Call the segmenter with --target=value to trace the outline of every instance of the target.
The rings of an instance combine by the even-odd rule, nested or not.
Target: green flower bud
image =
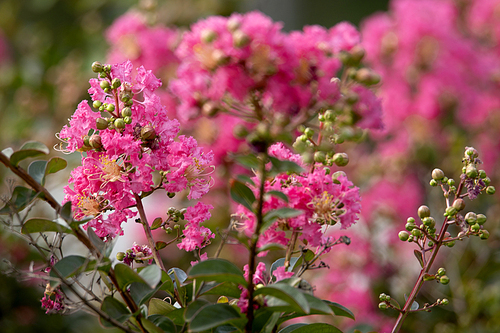
[[[455,216],[457,213],[457,209],[455,207],[451,206],[446,208],[446,215],[452,217],[450,216]]]
[[[384,293],[382,293],[379,295],[379,299],[380,301],[384,301],[386,300],[386,296],[389,296]]]
[[[409,233],[406,231],[400,231],[398,235],[399,239],[402,241],[407,241],[409,237]]]
[[[446,299],[442,299],[439,304],[442,305],[447,305],[449,304],[449,300],[445,298]]]
[[[118,252],[116,255],[116,259],[119,261],[123,261],[126,255],[124,252]]]
[[[479,174],[479,176],[482,180],[483,179],[487,177],[486,171],[484,170],[479,170],[478,172]]]
[[[180,225],[176,224],[174,227],[175,230],[180,229]]]
[[[381,79],[379,75],[370,70],[366,68],[360,68],[357,72],[355,77],[356,81],[357,81],[366,85],[372,85],[377,84],[379,83]]]
[[[431,179],[429,183],[431,187],[432,186],[435,187],[436,185],[437,187],[438,183],[435,179]]]
[[[113,112],[115,109],[115,105],[113,104],[109,104],[106,106],[106,110],[109,112]]]
[[[432,172],[432,178],[437,181],[440,180],[442,180],[445,176],[444,172],[440,169],[439,168],[435,168]]]
[[[310,128],[306,128],[304,131],[304,135],[308,138],[312,138],[314,134],[314,130],[313,130]]]
[[[420,218],[429,217],[430,215],[430,210],[428,206],[424,205],[423,205],[418,208],[418,215]]]
[[[416,227],[414,223],[406,223],[405,228],[406,230],[411,232],[415,227]]]
[[[173,231],[173,229],[171,227],[167,227],[166,229],[165,227],[165,231],[167,234],[171,234]]]
[[[93,104],[92,104],[94,108],[99,109],[99,108],[102,104],[103,103],[99,100],[93,101]]]
[[[249,36],[241,30],[237,29],[239,30],[235,30],[232,35],[233,39],[233,45],[237,48],[242,48],[246,46],[250,43],[251,40]]]
[[[97,119],[96,120],[96,128],[100,130],[103,130],[107,128],[108,126],[108,120],[103,118],[99,118]]]
[[[477,214],[477,218],[476,222],[481,225],[485,223],[487,221],[487,217],[483,214]]]
[[[346,173],[342,171],[336,171],[336,172],[332,174],[332,179],[334,183],[341,183],[338,180],[339,177],[342,176],[346,177]]]
[[[130,117],[124,117],[123,119],[126,125],[127,124],[131,124],[132,122],[132,118]]]
[[[465,216],[464,218],[467,223],[471,225],[475,224],[477,220],[477,215],[473,212],[468,212]]]
[[[103,81],[100,81],[100,87],[103,89],[110,88],[110,84],[109,81],[105,80],[101,80]]]
[[[450,280],[448,276],[444,275],[440,277],[439,281],[440,283],[445,285],[449,283]]]
[[[101,138],[99,135],[95,134],[94,134],[89,138],[89,142],[90,146],[96,150],[98,150],[102,149],[103,145],[102,144]]]
[[[479,234],[480,239],[485,240],[489,238],[490,234],[487,230],[481,230]]]
[[[388,306],[386,302],[380,302],[378,306],[379,308],[379,309],[383,310],[387,309]]]
[[[349,160],[348,155],[345,153],[336,153],[332,158],[334,162],[337,166],[345,166],[348,164]]]
[[[203,31],[202,29],[200,36],[202,41],[206,43],[210,43],[215,40],[218,36],[216,32],[214,30],[208,29],[204,29]]]
[[[496,190],[494,186],[488,186],[486,189],[486,193],[490,195],[491,195],[495,194]]]
[[[441,180],[443,183],[447,183],[448,181],[448,177],[444,176],[446,177],[442,177],[444,178]]]
[[[324,114],[326,120],[330,122],[335,120],[335,114],[333,110],[326,110]]]
[[[476,178],[478,176],[478,172],[476,167],[474,165],[470,164],[466,167],[466,173],[467,177],[472,178]]]
[[[416,228],[411,231],[411,232],[414,237],[418,238],[420,237],[422,233],[420,229]]]
[[[103,66],[100,62],[96,61],[97,62],[93,62],[91,66],[93,72],[98,73],[99,73],[103,71]]]
[[[326,158],[326,154],[325,153],[321,151],[316,151],[314,155],[314,161],[320,163],[321,163],[325,162]]]
[[[321,122],[325,122],[326,119],[324,115],[323,114],[319,114],[318,116],[318,120]]]
[[[465,207],[465,203],[463,199],[459,198],[455,200],[452,205],[457,211],[460,211],[464,209]]]
[[[442,267],[438,269],[437,274],[438,276],[442,276],[446,274],[446,272],[445,268],[442,268]]]
[[[455,184],[455,180],[453,179],[448,179],[447,183],[448,183],[449,186],[454,186]]]
[[[479,224],[477,223],[471,226],[471,230],[474,232],[478,232],[481,228]]]
[[[410,223],[414,224],[415,222],[415,218],[411,217],[408,217],[407,220],[408,223]]]
[[[477,150],[472,147],[467,147],[466,151],[465,152],[465,156],[466,158],[469,157],[475,158],[479,156],[478,155]]]
[[[121,118],[119,118],[114,121],[114,126],[119,129],[121,129],[125,128],[125,121]]]
[[[433,228],[434,227],[436,223],[434,218],[430,217],[426,217],[422,219],[422,222],[425,226]]]
[[[116,89],[121,86],[121,82],[119,78],[114,78],[111,82],[111,87],[112,89]]]
[[[83,139],[83,143],[85,147],[90,147],[90,141],[89,143],[90,136],[86,135],[85,135]]]
[[[488,177],[487,177],[483,179],[483,181],[487,187],[491,182],[491,179]]]
[[[455,245],[456,241],[454,240],[452,241],[450,241],[443,244],[446,245],[446,246],[451,248],[452,247]]]

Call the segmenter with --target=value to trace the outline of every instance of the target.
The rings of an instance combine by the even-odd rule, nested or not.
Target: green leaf
[[[187,322],[191,322],[196,316],[200,309],[209,304],[211,304],[206,300],[202,299],[198,299],[189,304],[185,311],[184,316],[184,317]]]
[[[58,157],[52,157],[47,163],[45,170],[45,175],[52,174],[64,169],[67,167],[67,162],[65,159]]]
[[[274,196],[281,199],[287,203],[289,202],[289,200],[288,196],[284,193],[280,191],[279,191],[271,190],[273,191],[269,191],[265,193],[272,196]]]
[[[331,308],[335,315],[340,316],[346,317],[350,318],[354,320],[355,319],[354,315],[350,310],[343,306],[337,303],[328,301],[327,300],[323,300],[323,302],[327,303],[330,308]]]
[[[80,256],[75,255],[71,255],[63,258],[54,265],[50,271],[49,276],[58,279],[59,277],[57,271],[62,278],[67,278],[84,271],[85,267],[83,266],[88,262],[88,258]],[[50,286],[54,287],[58,285],[59,283],[54,284],[52,282]]]
[[[22,234],[26,234],[42,232],[55,232],[68,233],[72,233],[72,230],[61,224],[57,222],[49,220],[38,218],[33,218],[26,221],[23,225],[21,231]]]
[[[273,166],[271,170],[271,173],[281,173],[286,172],[291,173],[295,173],[299,174],[304,172],[304,169],[294,162],[286,160],[280,160],[274,157],[269,157]]]
[[[315,314],[332,315],[334,314],[333,309],[324,301],[314,296],[307,293],[303,293],[308,302],[311,310],[311,314]]]
[[[417,310],[418,308],[419,310],[419,305],[415,300],[412,304],[411,309],[413,311]]]
[[[92,227],[90,227],[87,229],[87,233],[90,240],[97,249],[101,252],[103,252],[106,246],[106,243],[98,236],[97,235]]]
[[[149,287],[146,283],[138,282],[132,282],[129,287],[131,297],[132,297],[134,301],[137,305],[141,305],[145,303],[154,295],[157,290],[158,289],[153,289]]]
[[[260,165],[260,161],[256,156],[251,154],[246,154],[248,155],[244,155],[232,156],[233,158],[238,164],[243,166],[248,169],[252,170],[252,169],[256,170],[259,169]]]
[[[72,205],[71,201],[66,201],[68,202],[64,203],[61,209],[60,215],[64,220],[68,222],[72,221],[72,210],[71,205]]]
[[[298,289],[286,284],[276,283],[257,289],[254,294],[255,296],[263,294],[261,295],[271,296],[286,302],[291,306],[294,310],[303,312],[309,314],[310,310],[310,306],[305,297],[303,292]]]
[[[9,214],[15,212],[19,212],[21,211],[36,198],[37,194],[36,192],[28,188],[21,186],[16,186],[13,191],[11,197],[0,211],[0,215]]]
[[[220,259],[207,259],[209,260],[202,261],[193,266],[189,272],[189,279],[195,279],[205,281],[227,282],[232,282],[246,286],[246,281],[241,270],[237,266],[230,262],[226,260]]]
[[[19,162],[27,158],[32,157],[49,154],[49,149],[43,144],[39,142],[32,141],[24,144],[19,150],[14,152],[10,157],[10,163],[14,166],[18,166]]]
[[[146,283],[152,288],[158,287],[157,286],[161,279],[161,269],[156,265],[149,265],[143,269],[139,272],[139,276],[143,278]]]
[[[156,250],[160,250],[166,247],[167,245],[167,243],[163,241],[157,241],[155,244],[155,246]]]
[[[298,325],[294,327],[295,328],[287,331],[282,330],[278,333],[334,333],[342,333],[342,331],[335,327],[331,325],[324,323],[316,323],[312,324],[307,324],[298,326]]]
[[[302,214],[303,212],[302,210],[286,207],[285,207],[274,210],[272,210],[265,214],[263,220],[263,224],[261,227],[260,232],[262,233],[270,227],[277,219],[282,218],[290,218],[298,216]]]
[[[149,301],[148,314],[149,316],[154,315],[160,315],[165,316],[171,312],[177,309],[171,304],[158,298],[153,298]]]
[[[237,332],[241,332],[243,331],[239,329],[232,325],[228,324],[226,325],[222,325],[215,328],[214,333],[228,333]]]
[[[252,331],[255,332],[268,333],[272,333],[281,315],[281,312],[274,312],[264,309],[264,311],[256,311],[254,321],[252,327]]]
[[[160,328],[154,323],[147,319],[143,317],[140,319],[142,325],[148,333],[165,333],[163,329]]]
[[[255,184],[251,177],[245,175],[240,174],[236,176],[236,179],[245,184],[248,184],[255,185]]]
[[[416,257],[420,264],[423,269],[424,265],[422,254],[421,252],[415,249],[414,252],[415,257]]]
[[[155,218],[151,226],[152,231],[153,230],[157,229],[161,226],[162,222],[163,222],[161,217],[156,217],[158,218]]]
[[[235,298],[239,298],[241,294],[241,291],[234,283],[228,282],[219,283],[215,282],[209,282],[204,285],[199,294],[202,295],[213,295],[230,297]]]
[[[187,274],[181,269],[175,267],[170,269],[169,269],[168,273],[173,283],[174,281],[174,287],[178,286],[177,285],[177,280],[179,280],[179,285],[182,285],[187,278]]]
[[[101,310],[106,313],[112,318],[122,323],[126,321],[131,315],[131,314],[123,303],[120,302],[111,296],[105,297],[101,306]],[[99,317],[101,324],[105,327],[114,327],[111,323],[105,320],[103,317]]]
[[[159,327],[164,331],[170,333],[177,333],[177,328],[173,321],[170,319],[160,315],[150,315],[152,316],[148,316],[148,321],[149,320]]]
[[[35,181],[43,186],[44,184],[45,173],[45,169],[47,164],[47,161],[39,160],[41,161],[33,161],[28,167],[28,173]]]
[[[118,284],[118,285],[121,290],[125,290],[125,288],[133,282],[137,282],[146,283],[139,274],[138,274],[131,268],[127,265],[122,263],[117,263],[114,268],[116,277]]]
[[[229,305],[224,303],[220,303],[218,304],[210,304],[200,309],[195,318],[191,322],[189,327],[191,332],[199,332],[211,329],[218,326],[229,322],[235,320],[242,319],[241,315],[236,309]]]
[[[184,316],[183,318],[185,308],[176,308],[176,309],[170,312],[165,316],[170,319],[174,322],[175,325],[183,326],[185,325]]]
[[[298,328],[304,326],[308,324],[302,323],[295,323],[297,324],[292,324],[280,330],[278,333],[289,333]]]
[[[237,202],[241,204],[251,211],[253,211],[252,206],[256,199],[254,194],[251,189],[244,184],[234,179],[231,183],[230,191],[232,199]]]

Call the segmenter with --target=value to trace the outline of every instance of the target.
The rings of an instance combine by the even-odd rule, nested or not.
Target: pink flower
[[[210,219],[211,215],[209,211],[213,206],[199,202],[193,207],[188,207],[186,212],[184,215],[186,220],[188,221],[183,232],[183,240],[177,245],[179,249],[183,249],[188,252],[200,249],[210,244],[210,240],[216,236],[209,229],[199,225],[203,222]]]

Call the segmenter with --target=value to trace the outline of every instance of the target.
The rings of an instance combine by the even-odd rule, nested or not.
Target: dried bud
[[[418,211],[418,215],[421,219],[430,216],[430,210],[428,206],[424,205],[423,205],[419,207]]]
[[[102,144],[101,138],[99,135],[95,134],[94,134],[90,137],[89,142],[90,146],[96,150],[98,150],[102,149],[103,145]]]
[[[141,129],[141,133],[140,135],[141,139],[146,141],[153,140],[156,138],[156,133],[154,129],[151,125],[148,124]]]

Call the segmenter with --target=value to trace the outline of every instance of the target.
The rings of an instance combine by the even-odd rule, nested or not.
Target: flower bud
[[[387,309],[388,306],[386,302],[380,302],[378,306],[379,308],[379,309],[383,310]]]
[[[445,268],[442,268],[442,267],[438,269],[437,274],[438,276],[442,276],[446,274],[446,272]]]
[[[491,179],[488,177],[487,177],[483,179],[483,181],[487,187],[491,182]]]
[[[407,220],[408,223],[414,224],[415,222],[415,218],[412,217],[408,217]]]
[[[418,215],[421,219],[425,217],[429,217],[430,215],[430,210],[428,206],[424,205],[423,205],[418,208]]]
[[[118,252],[116,255],[116,259],[119,261],[123,261],[126,255],[124,252]]]
[[[479,176],[482,180],[483,179],[487,177],[486,171],[484,170],[479,170],[478,172],[479,174]]]
[[[487,219],[487,217],[483,214],[477,214],[477,218],[476,222],[481,225],[485,223]]]
[[[91,68],[92,66],[92,71],[96,73],[102,72],[103,70],[103,66],[100,62],[96,61],[97,62],[93,62]]]
[[[442,299],[439,303],[441,305],[447,305],[449,304],[449,300],[445,298],[446,299]]]
[[[449,216],[451,217],[456,215],[457,213],[457,209],[455,207],[451,206],[449,207],[447,207],[446,210],[445,215]]]
[[[464,209],[465,207],[465,203],[463,199],[459,198],[455,200],[452,205],[457,211],[460,211]]]
[[[360,44],[356,45],[351,49],[349,53],[350,53],[353,62],[354,62],[357,64],[359,64],[364,57],[365,55],[365,51],[364,49]]]
[[[450,247],[450,248],[454,246],[456,242],[454,239],[453,241],[451,241],[444,243],[445,246]]]
[[[486,230],[481,230],[479,234],[480,239],[484,240],[488,239],[490,235],[488,231]]]
[[[211,101],[207,101],[209,102],[204,103],[201,110],[203,115],[209,117],[214,117],[219,111],[220,110],[216,102]]]
[[[112,89],[116,89],[121,86],[121,82],[119,78],[114,78],[111,82],[111,87]]]
[[[240,30],[235,30],[233,33],[232,38],[233,36],[233,45],[238,48],[241,48],[247,46],[250,42],[251,41],[249,36],[247,34]]]
[[[348,155],[345,153],[336,153],[332,158],[334,162],[337,166],[345,166],[348,164],[349,160]]]
[[[400,231],[398,235],[399,239],[402,241],[407,241],[409,237],[409,233],[406,231]]]
[[[445,176],[444,172],[440,169],[439,168],[435,168],[432,172],[432,178],[437,181],[440,180],[442,180]]]
[[[448,276],[444,275],[440,277],[439,281],[440,283],[445,285],[449,283],[449,279],[450,280]]]
[[[417,238],[421,236],[421,234],[422,234],[420,229],[416,228],[414,228],[411,232],[413,236]]]
[[[110,88],[110,84],[109,81],[105,80],[101,80],[103,81],[100,81],[100,87],[103,89]]]
[[[142,127],[140,136],[142,140],[148,141],[149,140],[154,140],[156,137],[156,133],[153,127],[149,124],[143,127]]]
[[[308,138],[312,138],[314,135],[314,130],[313,130],[310,128],[306,128],[304,131],[304,135]]]
[[[431,179],[429,183],[431,187],[432,186],[435,187],[436,185],[437,187],[438,183],[435,179]]]
[[[455,184],[455,180],[453,179],[448,179],[447,183],[448,183],[449,186],[454,186]]]
[[[415,227],[416,227],[414,223],[406,223],[405,228],[406,230],[411,232]]]
[[[479,232],[480,228],[481,228],[479,224],[477,223],[471,226],[471,230],[474,232]]]
[[[99,109],[99,108],[102,104],[103,103],[99,100],[93,101],[93,104],[92,104],[94,108]]]
[[[114,122],[114,126],[118,129],[122,129],[125,128],[125,121],[121,118],[117,118]]]
[[[86,135],[85,135],[83,139],[83,143],[85,147],[90,147],[90,141],[89,143],[90,136]]]
[[[470,164],[466,167],[466,173],[467,177],[472,178],[476,178],[478,175],[478,171],[476,167],[474,165]]]
[[[360,68],[357,72],[355,77],[356,81],[357,81],[366,85],[372,85],[376,84],[380,82],[380,76],[377,74],[366,68]]]
[[[473,212],[468,212],[465,216],[464,218],[467,223],[471,225],[475,224],[477,219],[477,215]]]
[[[202,29],[200,36],[202,41],[206,43],[210,43],[215,40],[218,36],[216,32],[214,30],[208,29],[204,29],[203,31]]]
[[[496,191],[495,187],[492,186],[488,186],[486,189],[486,193],[490,195],[496,194],[495,193]]]
[[[436,225],[435,219],[431,217],[426,217],[422,219],[422,223],[426,226],[432,228]]]
[[[467,157],[476,158],[478,157],[478,153],[477,150],[472,147],[467,147],[466,152],[465,150],[465,155],[466,159]]]
[[[132,122],[132,118],[130,117],[124,117],[123,119],[126,125],[127,124],[131,124]]]
[[[336,172],[332,174],[332,179],[334,183],[338,183],[340,184],[339,180],[337,179],[342,176],[345,177],[346,177],[346,173],[342,171],[336,171]]]
[[[101,138],[99,135],[95,134],[94,134],[90,137],[89,142],[90,146],[96,150],[98,150],[102,149],[103,145],[102,144]]]
[[[106,106],[106,110],[109,112],[113,112],[115,109],[115,105],[113,104],[109,104]]]
[[[96,128],[100,130],[103,130],[107,128],[108,126],[108,120],[104,118],[99,118],[97,119],[96,120]]]
[[[320,163],[321,163],[325,162],[326,158],[326,154],[325,153],[321,151],[318,151],[314,153],[314,161]]]

